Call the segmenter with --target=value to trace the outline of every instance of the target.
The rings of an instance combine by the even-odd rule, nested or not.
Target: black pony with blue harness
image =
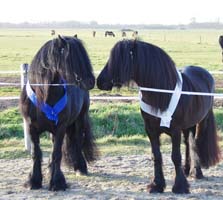
[[[32,189],[38,189],[42,187],[42,172],[41,167],[42,153],[40,147],[40,134],[46,131],[52,133],[53,149],[50,166],[50,181],[49,190],[65,190],[67,187],[66,181],[60,167],[62,156],[67,164],[73,167],[74,171],[79,171],[83,174],[88,174],[86,161],[90,162],[96,159],[97,155],[97,150],[92,132],[88,114],[90,102],[88,90],[92,89],[95,83],[95,79],[90,61],[86,51],[80,40],[73,37],[59,37],[49,41],[44,44],[37,53],[31,63],[28,74],[28,80],[21,93],[20,102],[21,113],[25,119],[27,128],[31,138],[32,143],[33,167],[28,180],[25,185]]]

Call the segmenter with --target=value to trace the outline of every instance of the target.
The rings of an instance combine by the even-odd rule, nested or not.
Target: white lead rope
[[[183,91],[181,91],[180,94],[187,95],[208,96],[212,96],[220,98],[223,98],[223,93],[213,93],[199,92]],[[159,89],[143,87],[139,87],[139,90],[143,91],[147,91],[163,93],[175,93],[175,91],[173,90]],[[19,83],[8,83],[0,82],[0,86],[21,86],[21,84]],[[55,86],[63,86],[64,84],[44,84],[37,83],[35,84],[31,84],[29,85],[36,86],[42,86],[46,85]],[[66,84],[64,85],[76,85],[71,83],[72,84]]]
[[[181,94],[186,95],[190,95],[205,96],[210,96],[219,97],[223,97],[223,93],[214,93],[198,92],[184,91],[180,91],[182,92],[178,92]],[[175,91],[174,90],[158,89],[151,88],[139,87],[139,90],[144,91],[158,92],[163,93],[175,93]]]

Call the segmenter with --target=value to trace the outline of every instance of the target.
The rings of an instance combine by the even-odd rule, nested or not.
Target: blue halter
[[[46,103],[43,103],[45,102],[39,104],[36,96],[30,85],[29,81],[27,82],[26,87],[26,91],[28,96],[31,101],[35,106],[40,108],[41,110],[49,120],[55,121],[56,126],[58,122],[58,115],[65,107],[67,103],[67,90],[66,86],[65,81],[62,80],[64,84],[63,86],[64,88],[64,92],[65,92],[63,97],[52,107]]]

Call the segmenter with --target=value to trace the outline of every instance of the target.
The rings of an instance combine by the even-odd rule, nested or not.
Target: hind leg
[[[33,167],[31,173],[30,173],[28,181],[24,184],[26,186],[24,187],[28,187],[31,189],[38,189],[42,187],[42,174],[41,169],[42,153],[39,144],[39,133],[36,128],[30,125],[30,131],[29,131],[31,136],[32,146],[33,150],[32,148]]]
[[[196,127],[193,127],[193,128],[189,130],[189,138],[190,154],[191,163],[190,167],[190,171],[189,175],[192,177],[197,178],[195,179],[200,179],[204,178],[201,168],[198,154],[197,149],[195,136],[196,134]]]
[[[204,177],[200,166],[199,158],[197,152],[196,141],[195,137],[196,133],[196,126],[189,128],[188,129],[183,131],[185,139],[186,149],[185,167],[184,169],[185,171],[185,175],[193,177],[198,179],[202,179]]]

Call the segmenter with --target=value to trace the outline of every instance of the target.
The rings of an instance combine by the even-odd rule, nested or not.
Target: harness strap
[[[51,106],[44,102],[38,103],[38,100],[35,93],[34,92],[31,87],[29,81],[27,81],[26,88],[27,95],[28,97],[34,105],[40,109],[45,115],[49,120],[55,121],[56,126],[58,122],[58,116],[60,112],[64,109],[67,103],[67,90],[66,86],[65,81],[63,81],[64,85],[63,84],[64,90],[64,95],[52,108]]]
[[[155,109],[151,106],[142,101],[142,94],[140,90],[139,92],[140,106],[143,111],[153,116],[157,117],[161,119],[160,123],[160,127],[161,126],[169,128],[172,118],[172,116],[177,106],[181,95],[183,82],[181,73],[178,71],[177,71],[180,81],[181,82],[177,82],[175,88],[174,92],[172,95],[168,108],[163,112],[159,111],[161,110],[159,109],[156,111],[153,110]]]

